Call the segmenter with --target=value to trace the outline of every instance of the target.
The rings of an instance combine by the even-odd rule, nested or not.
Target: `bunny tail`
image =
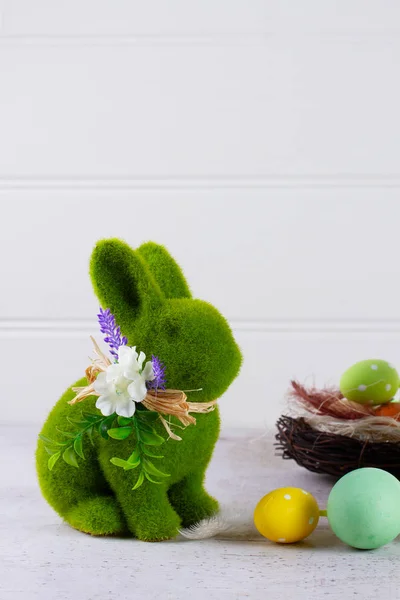
[[[235,511],[224,509],[218,513],[193,525],[186,529],[180,530],[179,533],[187,539],[196,540],[211,538],[224,534],[224,537],[245,537],[252,538],[256,534],[256,530],[254,526],[252,516],[242,511]]]

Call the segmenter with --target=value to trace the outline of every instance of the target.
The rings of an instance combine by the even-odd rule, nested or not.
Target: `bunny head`
[[[187,390],[202,389],[190,395],[190,400],[202,402],[216,399],[222,395],[236,376],[240,368],[242,357],[228,324],[224,317],[209,303],[193,298],[180,268],[164,247],[151,242],[145,244],[134,250],[117,238],[99,241],[91,256],[90,272],[95,292],[103,308],[110,308],[130,346],[136,346],[145,353],[148,359],[155,354],[165,365],[168,388]]]

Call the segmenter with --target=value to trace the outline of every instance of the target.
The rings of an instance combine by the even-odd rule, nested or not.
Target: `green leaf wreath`
[[[127,347],[127,338],[122,336],[113,316],[109,309],[100,309],[99,320],[101,332],[107,335],[104,340],[110,347],[111,360],[103,353],[92,337],[96,357],[86,371],[86,375],[88,382],[87,386],[71,388],[78,394],[68,404],[74,404],[94,395],[98,396],[96,407],[100,413],[94,414],[82,411],[80,421],[67,417],[68,424],[75,426],[75,431],[64,431],[57,429],[65,441],[54,441],[42,435],[39,436],[49,454],[48,467],[51,472],[60,457],[70,466],[79,468],[78,458],[85,460],[83,449],[83,440],[86,435],[93,446],[93,435],[98,434],[106,440],[125,440],[135,432],[136,444],[131,455],[126,460],[119,457],[109,459],[114,466],[127,470],[138,469],[138,477],[133,489],[139,488],[145,479],[154,484],[161,484],[164,479],[170,476],[156,467],[151,459],[161,459],[165,457],[154,452],[152,448],[162,445],[166,440],[155,431],[155,422],[160,420],[170,438],[180,441],[180,437],[173,431],[171,421],[165,419],[163,415],[175,416],[184,427],[197,422],[190,412],[207,413],[214,409],[215,401],[200,403],[187,402],[186,392],[178,390],[166,390],[165,367],[157,357],[153,355],[152,360],[145,363],[146,355],[142,352],[136,352],[136,347]]]
[[[145,479],[155,484],[161,484],[163,479],[170,476],[157,468],[151,459],[163,459],[162,455],[154,453],[150,448],[162,445],[166,440],[155,431],[154,424],[159,418],[158,412],[138,409],[133,417],[124,417],[113,414],[106,417],[81,411],[82,417],[79,421],[67,417],[69,424],[79,427],[73,432],[58,430],[61,435],[66,438],[63,442],[52,440],[42,435],[39,436],[49,454],[48,467],[50,472],[61,457],[70,466],[79,468],[78,458],[85,460],[83,449],[83,439],[86,434],[93,446],[93,433],[97,433],[105,439],[125,440],[135,431],[137,443],[131,455],[125,460],[119,457],[110,458],[112,464],[125,470],[139,469],[138,477],[133,489],[139,488]]]

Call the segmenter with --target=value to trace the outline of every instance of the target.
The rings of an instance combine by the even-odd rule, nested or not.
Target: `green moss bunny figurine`
[[[195,415],[196,423],[183,427],[174,416],[167,421],[178,431],[181,440],[167,439],[165,426],[158,414],[147,410],[137,403],[136,420],[114,414],[105,417],[96,407],[99,397],[91,394],[82,403],[68,404],[77,395],[73,388],[88,385],[85,377],[68,389],[55,405],[43,427],[36,453],[38,477],[43,496],[64,520],[78,530],[95,535],[130,535],[146,541],[159,541],[175,537],[180,528],[186,528],[218,512],[218,502],[205,491],[203,486],[206,470],[219,434],[219,409]],[[168,387],[186,392],[190,403],[204,403],[216,400],[222,395],[237,375],[241,364],[241,354],[225,318],[210,304],[193,298],[180,268],[164,247],[150,241],[134,250],[117,238],[99,241],[91,254],[90,273],[95,292],[103,308],[110,308],[129,346],[134,346],[148,356],[157,356],[165,366]],[[76,422],[88,435],[78,435],[69,446],[65,440],[75,436],[67,428]],[[145,468],[144,475],[139,475],[136,466],[141,459]],[[138,448],[144,451],[142,459],[138,458]]]

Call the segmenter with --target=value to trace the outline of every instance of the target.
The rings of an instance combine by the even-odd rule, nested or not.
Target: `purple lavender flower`
[[[121,336],[121,331],[119,326],[117,326],[114,315],[111,312],[109,308],[103,310],[100,306],[100,313],[97,315],[100,326],[100,331],[105,334],[104,340],[110,347],[110,352],[115,359],[118,359],[118,350],[120,346],[127,344],[127,339],[125,336]]]
[[[158,357],[152,354],[152,364],[155,377],[152,381],[147,382],[148,389],[160,389],[165,390],[166,384],[165,372],[165,368],[164,364],[160,361]]]

